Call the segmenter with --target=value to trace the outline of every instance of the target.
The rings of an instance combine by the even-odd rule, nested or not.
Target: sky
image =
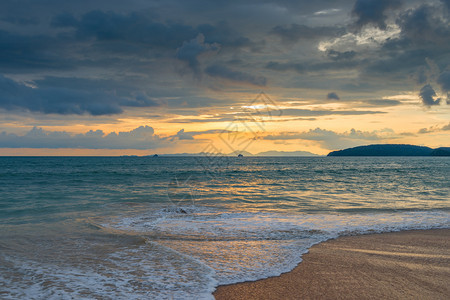
[[[0,155],[149,155],[154,154],[247,151],[254,154],[266,151],[305,151],[323,155],[333,150],[361,145],[387,143],[423,145],[433,147],[450,146],[450,1],[353,0],[293,1],[218,0],[214,1],[192,0],[86,0],[72,1],[50,0],[1,0],[0,5]]]

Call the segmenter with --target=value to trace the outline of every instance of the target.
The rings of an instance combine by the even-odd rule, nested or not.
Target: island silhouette
[[[334,151],[330,152],[327,156],[450,156],[450,147],[442,147],[434,149],[429,147],[412,145],[404,144],[375,144],[371,145],[361,146]]]

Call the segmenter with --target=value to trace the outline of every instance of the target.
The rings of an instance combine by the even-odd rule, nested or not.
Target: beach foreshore
[[[292,271],[278,276],[251,282],[247,282],[223,286],[219,286],[214,293],[216,300],[249,299],[449,299],[450,295],[450,229],[435,229],[433,230],[415,230],[398,232],[342,237],[315,245],[303,257],[303,261]]]

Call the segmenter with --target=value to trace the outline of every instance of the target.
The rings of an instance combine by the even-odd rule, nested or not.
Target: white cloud
[[[398,38],[402,30],[395,24],[391,24],[384,30],[378,28],[372,27],[366,27],[358,33],[349,32],[333,40],[329,41],[324,41],[320,42],[318,46],[318,50],[325,52],[332,49],[338,51],[355,51],[363,49],[374,49],[378,48],[382,45],[388,40]]]
[[[315,12],[314,15],[317,16],[326,16],[331,15],[337,13],[341,11],[341,9],[333,8],[331,9],[327,9]]]

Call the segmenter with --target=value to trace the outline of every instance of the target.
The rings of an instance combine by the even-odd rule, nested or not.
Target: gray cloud
[[[445,71],[441,73],[438,79],[438,83],[439,83],[443,91],[449,91],[450,89],[450,71]]]
[[[443,71],[439,76],[437,80],[437,83],[440,85],[441,89],[444,93],[448,93],[450,90],[450,71]]]
[[[380,107],[384,107],[397,106],[402,104],[402,102],[398,100],[384,99],[369,99],[349,98],[341,99],[336,93],[332,92],[325,97],[325,103],[336,102],[336,100],[340,100],[339,102],[344,104],[344,103],[355,108]],[[311,103],[324,103],[324,100],[316,100]]]
[[[326,37],[331,37],[345,32],[344,28],[330,27],[311,27],[301,24],[292,24],[288,26],[277,26],[272,29],[271,33],[281,37],[283,43],[294,43],[300,40],[316,39]]]
[[[184,129],[181,129],[181,130],[176,133],[178,134],[168,137],[168,139],[173,141],[176,140],[194,140],[194,137],[206,134],[219,134],[228,133],[232,132],[232,131],[221,129],[214,129],[202,131],[193,131],[187,132],[186,133]]]
[[[340,100],[340,98],[335,92],[331,92],[329,93],[328,93],[326,98],[330,100]]]
[[[402,38],[407,40],[409,42],[417,45],[420,44],[424,45],[430,42],[434,44],[443,44],[448,43],[450,30],[448,19],[448,16],[443,15],[441,7],[424,4],[416,8],[407,10],[400,15],[396,23],[401,27]]]
[[[181,59],[190,62],[191,65],[196,63],[192,57],[197,53],[203,52],[205,45],[220,45],[226,48],[256,47],[250,39],[239,34],[239,32],[233,29],[225,22],[221,21],[214,25],[206,23],[195,26],[187,25],[180,22],[166,22],[156,21],[155,14],[134,12],[126,14],[111,12],[106,12],[99,10],[95,10],[86,13],[79,19],[75,18],[72,14],[66,13],[61,14],[53,18],[51,25],[58,28],[74,28],[76,37],[83,40],[94,37],[98,42],[103,43],[108,42],[108,48],[112,47],[117,48],[111,43],[132,44],[134,48],[168,48],[174,50],[179,48],[177,56]]]
[[[19,73],[30,71],[35,72],[39,70],[72,70],[74,66],[72,62],[63,56],[63,52],[65,45],[63,41],[50,36],[41,34],[35,35],[27,35],[8,32],[0,29],[0,72]]]
[[[356,52],[352,50],[348,51],[340,52],[332,49],[327,52],[327,57],[333,60],[337,61],[344,60],[348,60],[352,59],[356,56]]]
[[[359,29],[366,25],[370,24],[378,27],[382,29],[386,29],[386,21],[387,17],[386,12],[390,9],[397,8],[401,5],[401,1],[397,0],[357,0],[354,5],[352,10],[352,14],[357,18],[355,22],[355,26]]]
[[[441,0],[441,1],[445,6],[447,9],[448,10],[450,10],[450,0]]]
[[[39,22],[38,18],[34,17],[20,16],[16,16],[10,15],[8,16],[7,16],[0,18],[0,20],[6,22],[16,25],[37,25],[40,23]]]
[[[419,67],[415,75],[414,74],[415,81],[416,79],[417,84],[422,84],[426,83],[426,82],[428,78],[427,72],[425,67]]]
[[[38,35],[34,34],[25,35],[10,32],[0,29],[0,67],[7,68],[9,72],[15,72],[33,69],[39,70],[54,69],[61,69],[65,70],[74,69],[84,66],[93,66],[108,67],[115,65],[139,68],[145,62],[157,57],[177,58],[188,63],[190,68],[196,69],[198,65],[198,55],[220,45],[225,49],[237,49],[245,47],[252,49],[259,48],[258,44],[243,36],[223,21],[216,24],[203,23],[195,26],[184,24],[183,22],[161,21],[156,12],[123,12],[105,11],[97,9],[78,14],[68,12],[60,13],[53,16],[50,23],[51,29],[41,30]],[[60,32],[55,37],[54,31]]]
[[[394,133],[390,130],[384,130],[380,132],[376,131],[370,132],[351,129],[349,132],[339,133],[329,130],[318,128],[298,133],[286,132],[288,133],[282,133],[278,135],[269,135],[264,137],[264,139],[269,140],[310,140],[318,142],[327,149],[340,149],[365,144],[368,142],[374,142],[381,141],[387,138],[395,138]],[[379,135],[384,134],[385,136]]]
[[[91,149],[154,149],[166,145],[167,141],[154,134],[153,128],[148,126],[142,126],[127,132],[114,132],[107,134],[100,130],[95,131],[91,130],[83,134],[73,134],[63,131],[48,131],[35,127],[24,135],[19,135],[3,132],[0,135],[0,148],[68,148]]]
[[[423,84],[430,80],[430,73],[425,71],[430,67],[428,62],[432,61],[438,69],[445,69],[449,63],[448,56],[450,49],[450,29],[449,14],[444,12],[443,6],[435,2],[411,7],[398,13],[396,19],[396,23],[401,30],[398,36],[389,39],[384,42],[378,53],[379,58],[374,57],[365,64],[361,66],[365,78],[372,78],[382,81],[381,76],[404,81],[412,79],[409,74],[416,74],[415,79],[419,84]]]
[[[225,66],[216,64],[210,66],[206,68],[205,73],[213,77],[217,77],[237,82],[247,83],[258,86],[265,86],[267,81],[266,77],[260,76],[255,76],[244,72],[232,70]]]
[[[420,98],[422,99],[422,103],[426,106],[431,107],[429,106],[439,105],[441,100],[440,98],[436,98],[435,100],[436,93],[435,91],[430,84],[427,84],[422,87],[419,93]]]
[[[238,31],[230,27],[228,23],[224,21],[221,21],[214,25],[208,24],[202,24],[197,26],[196,30],[201,33],[205,36],[205,42],[212,44],[217,43],[221,45],[224,49],[231,48],[238,48],[247,47],[251,49],[257,49],[258,45],[246,37],[241,35]]]
[[[430,128],[423,128],[418,131],[419,134],[423,134],[435,132],[446,131],[450,131],[450,123],[442,126],[440,126],[439,125],[428,127]]]
[[[184,42],[182,46],[178,49],[176,54],[177,58],[188,63],[188,65],[197,76],[200,76],[201,72],[199,65],[198,56],[203,53],[212,51],[216,51],[220,48],[218,44],[211,44],[205,43],[205,39],[203,34],[199,34],[197,37],[187,42]]]
[[[192,140],[194,139],[193,135],[185,132],[184,129],[180,129],[182,130],[178,131],[176,135],[171,137],[174,141],[174,139],[185,140]]]
[[[112,95],[100,91],[91,93],[86,92],[82,90],[74,90],[54,87],[50,88],[33,88],[16,82],[3,76],[0,76],[0,107],[9,110],[25,109],[33,112],[63,114],[81,114],[88,113],[92,115],[104,115],[121,113],[123,111],[118,104],[121,100]]]
[[[294,71],[300,74],[320,72],[330,70],[342,70],[354,68],[365,62],[351,60],[342,60],[338,61],[324,61],[316,62],[318,61],[300,63],[294,62],[279,62],[271,61],[267,63],[265,67],[268,69],[278,71]]]
[[[396,106],[402,104],[401,101],[396,100],[384,99],[374,99],[372,100],[368,100],[362,101],[372,106],[381,106],[385,107],[390,106]]]
[[[377,114],[381,114],[385,112],[380,111],[369,111],[347,110],[316,110],[300,109],[296,109],[290,108],[292,109],[283,109],[283,116],[319,116],[340,115],[356,115]]]
[[[9,111],[16,110],[25,110],[47,114],[60,114],[64,115],[71,114],[79,115],[84,114],[89,114],[94,116],[105,115],[118,114],[123,112],[122,107],[145,107],[160,106],[159,102],[153,99],[143,92],[136,93],[120,84],[109,80],[98,80],[74,78],[70,78],[48,77],[44,79],[37,80],[29,85],[18,82],[0,75],[0,107]]]
[[[171,120],[168,122],[173,123],[206,123],[213,122],[211,123],[220,122],[231,122],[235,121],[235,118],[233,117],[210,117],[206,118],[193,118],[177,119]]]
[[[110,79],[98,79],[69,77],[59,77],[49,76],[42,79],[34,80],[37,89],[51,89],[55,87],[76,91],[81,90],[91,95],[91,101],[95,102],[98,101],[95,95],[98,93],[104,93],[108,95],[114,95],[107,100],[111,105],[115,104],[121,107],[152,107],[159,106],[160,102],[148,95],[148,92],[142,90],[136,91],[136,87],[127,82],[122,82],[118,80]]]
[[[267,63],[265,67],[268,69],[272,70],[279,71],[293,70],[299,73],[303,73],[306,71],[306,67],[304,64],[298,63],[283,63],[272,61],[271,61]]]
[[[122,14],[109,11],[94,10],[86,13],[79,19],[75,18],[72,14],[66,13],[61,14],[54,17],[51,23],[52,27],[71,27],[75,29],[75,36],[79,39],[88,39],[93,37],[100,42],[112,42],[119,41],[123,43],[141,44],[147,47],[162,47],[175,48],[181,45],[184,41],[189,40],[197,35],[198,31],[192,27],[178,23],[169,24],[169,25],[154,21],[151,14],[134,13]]]

